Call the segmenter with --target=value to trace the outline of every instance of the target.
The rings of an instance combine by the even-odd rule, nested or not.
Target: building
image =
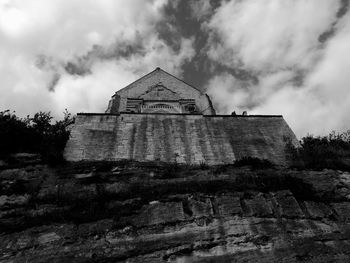
[[[212,165],[233,162],[244,157],[256,157],[269,160],[277,164],[284,165],[288,163],[286,148],[287,143],[298,144],[296,137],[281,115],[217,115],[209,97],[201,91],[157,67],[156,69],[115,93],[112,97],[105,113],[82,113],[78,114],[65,150],[65,158],[69,161],[95,161],[99,160],[112,161],[124,159],[130,159],[140,161],[158,161],[197,164],[204,163]]]
[[[204,94],[196,88],[180,80],[159,68],[155,70],[115,93],[109,103],[106,113],[118,114],[123,112],[132,113],[151,113],[174,114],[192,114],[215,115],[215,111],[208,95]]]

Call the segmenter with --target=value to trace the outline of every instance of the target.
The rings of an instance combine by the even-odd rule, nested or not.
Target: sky
[[[350,17],[349,10],[350,0],[142,0],[0,0],[0,111],[10,109],[20,116],[31,115],[39,111],[49,111],[57,118],[62,117],[64,108],[73,113],[82,112],[104,112],[110,98],[114,93],[157,67],[161,68],[195,86],[210,96],[218,113],[229,114],[234,111],[239,114],[246,110],[250,114],[281,114],[299,138],[308,134],[323,135],[333,131],[342,132],[350,129]]]

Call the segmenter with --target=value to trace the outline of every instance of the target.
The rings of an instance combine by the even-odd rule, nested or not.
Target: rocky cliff
[[[10,166],[3,163],[0,174],[0,262],[350,262],[350,174],[337,171],[325,170],[321,172],[267,169],[255,170],[248,167],[237,168],[228,166],[214,167],[180,167],[176,165],[145,164],[121,162],[117,163],[77,163],[54,167],[32,163],[25,165]]]

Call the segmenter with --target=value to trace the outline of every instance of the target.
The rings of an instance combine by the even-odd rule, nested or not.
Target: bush
[[[337,133],[333,132],[326,136],[321,136],[315,137],[312,135],[308,135],[300,140],[301,148],[296,148],[290,147],[290,151],[292,155],[294,162],[294,167],[300,168],[320,170],[325,168],[329,169],[333,169],[346,170],[350,171],[350,131],[342,133]]]
[[[37,147],[33,141],[33,137],[35,137],[34,130],[29,126],[30,120],[29,116],[25,119],[20,119],[13,113],[7,110],[0,113],[0,155],[5,155],[9,153],[20,152],[26,151],[29,152],[37,152]]]
[[[13,153],[23,152],[34,153],[40,153],[45,161],[52,163],[63,161],[63,151],[66,143],[69,138],[69,131],[67,128],[74,120],[71,115],[66,109],[63,120],[56,121],[54,124],[51,124],[53,118],[49,112],[41,112],[37,113],[31,118],[28,116],[23,119],[16,116],[14,112],[7,110],[0,113],[0,156],[7,156]]]

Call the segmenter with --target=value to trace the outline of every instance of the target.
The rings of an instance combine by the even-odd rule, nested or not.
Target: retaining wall
[[[275,163],[282,165],[286,164],[286,143],[290,139],[294,144],[298,143],[295,135],[281,116],[223,116],[215,115],[211,116],[195,115],[161,114],[136,114],[122,113],[118,115],[106,114],[79,114],[72,128],[71,137],[66,146],[64,157],[69,161],[91,160],[107,160],[112,161],[124,159],[133,159],[139,161],[160,161],[198,164],[202,162],[211,165],[215,164],[230,163],[247,156],[256,157],[270,160]]]

